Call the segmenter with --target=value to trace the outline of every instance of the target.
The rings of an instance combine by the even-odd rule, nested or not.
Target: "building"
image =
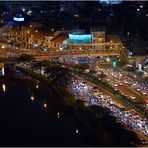
[[[67,41],[68,37],[68,34],[63,32],[60,32],[59,34],[53,37],[50,41],[50,46],[51,44],[50,48],[56,49],[60,49],[67,48],[66,44],[67,45],[66,39]]]
[[[127,51],[123,45],[122,42],[117,35],[106,35],[104,30],[100,29],[91,29],[90,33],[85,33],[85,31],[83,30],[77,30],[73,31],[69,34],[69,38],[67,44],[67,49],[70,50],[70,49],[82,51],[85,53],[87,51],[89,51],[93,53],[96,53],[96,55],[108,56],[112,56],[120,58],[120,57],[125,58],[127,57]]]
[[[112,57],[118,58],[120,59],[127,58],[127,51],[125,47],[123,46],[122,42],[117,35],[106,35],[105,30],[103,29],[91,29],[90,32],[86,32],[85,30],[75,29],[71,31],[56,31],[45,28],[41,26],[39,27],[34,26],[31,24],[29,24],[25,26],[17,26],[9,29],[5,35],[6,40],[10,43],[12,43],[18,46],[22,50],[43,49],[41,50],[48,49],[53,49],[58,51],[63,50],[68,51],[70,55],[73,51],[73,53],[80,54],[90,53],[90,54],[95,56]]]

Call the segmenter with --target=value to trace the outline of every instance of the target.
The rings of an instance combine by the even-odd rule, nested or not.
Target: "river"
[[[0,146],[100,146],[99,140],[94,137],[89,131],[79,120],[73,113],[61,98],[50,88],[41,82],[38,82],[36,79],[21,73],[13,73],[9,71],[9,74],[7,71],[5,77],[0,77]]]

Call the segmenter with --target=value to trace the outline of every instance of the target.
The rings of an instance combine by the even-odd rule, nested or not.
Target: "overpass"
[[[95,51],[87,52],[82,52],[84,51],[78,52],[69,51],[65,52],[61,52],[53,53],[43,54],[45,55],[40,54],[36,54],[35,57],[38,58],[43,58],[41,57],[50,59],[55,58],[60,58],[58,57],[62,58],[66,58],[81,57],[95,57],[99,56],[110,57],[118,57],[116,56],[126,57],[126,54],[125,53],[115,52],[105,52],[107,51],[101,52],[103,51],[99,52],[100,51],[94,52]]]
[[[16,57],[20,56],[20,54],[29,54],[35,56],[36,59],[49,60],[49,59],[60,58],[65,58],[82,57],[95,57],[99,56],[110,57],[116,57],[127,58],[127,56],[126,52],[120,52],[120,50],[118,51],[105,51],[107,50],[103,51],[102,50],[100,51],[77,51],[73,50],[59,51],[52,51],[48,52],[40,51],[22,51],[24,52],[14,51],[15,52],[8,50],[8,52],[7,51],[1,54],[1,56],[0,61],[1,59],[7,61],[7,60],[11,61],[15,60]],[[10,52],[12,52],[13,56],[14,57],[9,56],[12,54],[7,55],[9,54],[6,53]]]

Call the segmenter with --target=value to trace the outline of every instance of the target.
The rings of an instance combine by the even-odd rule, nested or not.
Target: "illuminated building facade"
[[[70,44],[81,44],[79,45],[86,44],[91,44],[91,42],[92,36],[88,34],[80,35],[76,35],[78,34],[74,35],[76,34],[69,34],[69,40]]]
[[[100,53],[100,56],[102,53],[102,57],[104,55],[110,56],[108,55],[114,55],[116,57],[125,56],[126,58],[127,54],[127,50],[124,47],[122,43],[122,42],[117,35],[106,35],[104,30],[102,29],[91,29],[90,34],[85,34],[85,32],[80,30],[69,34],[69,41],[67,47],[68,50],[73,49],[71,50],[83,51],[85,52],[90,51],[96,53]]]

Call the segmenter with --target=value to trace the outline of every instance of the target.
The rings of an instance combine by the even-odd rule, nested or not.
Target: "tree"
[[[71,75],[70,74],[68,69],[67,68],[56,65],[52,65],[52,66],[47,68],[46,71],[49,75],[48,77],[51,81],[52,83],[58,85],[58,86],[62,86],[67,87],[67,86],[69,83]]]
[[[79,64],[74,67],[74,68],[81,72],[85,72],[83,71],[89,68],[89,65],[87,64]]]
[[[32,55],[24,54],[22,55],[16,59],[20,62],[30,62],[34,60],[34,56]]]

